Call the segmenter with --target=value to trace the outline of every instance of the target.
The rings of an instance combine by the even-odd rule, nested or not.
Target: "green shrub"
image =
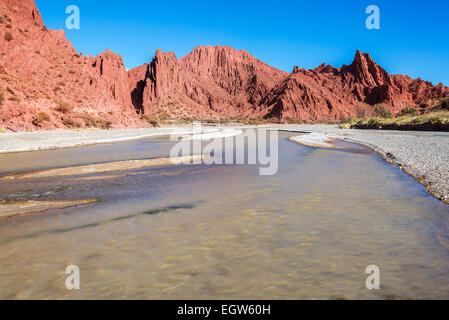
[[[420,116],[415,118],[410,122],[417,124],[415,123],[424,123],[426,120],[426,118],[422,116]]]
[[[431,116],[428,121],[433,124],[442,123],[446,122],[444,121],[445,119],[440,116],[436,115],[435,116]]]
[[[405,116],[407,115],[411,116],[410,115],[414,116],[417,115],[417,111],[418,112],[416,108],[414,107],[408,107],[404,108],[401,112],[401,115]]]
[[[6,32],[4,36],[4,39],[9,42],[13,40],[14,38],[14,37],[10,32]]]
[[[45,122],[46,122],[50,121],[51,117],[47,113],[43,112],[39,112],[33,119],[32,124],[36,126],[40,126],[41,125]]]
[[[157,127],[159,124],[159,120],[153,115],[146,115],[144,118],[146,121],[155,127]]]

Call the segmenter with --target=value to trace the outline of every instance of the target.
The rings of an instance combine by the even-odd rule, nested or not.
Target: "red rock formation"
[[[358,51],[352,64],[338,68],[324,64],[310,71],[297,67],[289,74],[267,65],[243,50],[239,51],[226,46],[200,46],[179,60],[174,53],[164,53],[158,49],[152,62],[126,72],[122,58],[108,50],[97,57],[84,57],[76,52],[62,30],[47,30],[33,0],[0,0],[0,128],[16,130],[95,126],[100,127],[124,127],[149,125],[141,120],[141,114],[162,114],[176,118],[190,117],[207,118],[289,118],[308,121],[333,120],[356,116],[358,105],[386,103],[395,114],[405,107],[426,102],[449,94],[449,89],[441,84],[437,86],[419,79],[414,80],[407,76],[389,74],[372,60],[369,55]]]
[[[36,7],[34,0],[1,0],[0,5],[0,67],[0,87],[4,100],[0,108],[0,126],[11,130],[40,129],[49,129],[69,127],[83,127],[88,126],[107,127],[144,126],[137,116],[131,102],[128,83],[128,76],[121,57],[108,50],[97,57],[84,57],[76,52],[62,30],[49,30],[44,27],[40,14]]]
[[[178,60],[174,53],[163,53],[159,49],[152,62],[129,71],[133,103],[137,110],[144,113],[153,113],[163,111],[177,117],[194,115],[200,117],[220,118],[229,117],[247,117],[261,112],[261,102],[276,83],[289,75],[258,60],[243,50],[239,51],[226,46],[199,46],[188,55]]]
[[[325,120],[336,120],[349,117],[357,117],[357,107],[362,103],[372,105],[383,103],[390,106],[393,113],[398,113],[405,107],[412,106],[431,99],[435,99],[449,94],[449,89],[441,84],[434,86],[429,82],[425,82],[420,79],[414,80],[406,76],[390,75],[382,68],[373,61],[369,54],[358,51],[352,64],[338,69],[324,64],[313,70],[307,70],[296,67],[291,75],[282,81],[268,94],[264,103],[268,111],[265,117],[286,118],[299,119],[308,121]]]

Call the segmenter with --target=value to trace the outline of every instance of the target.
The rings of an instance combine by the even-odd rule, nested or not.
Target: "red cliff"
[[[216,118],[231,117],[247,117],[259,112],[261,107],[261,102],[269,91],[281,80],[286,77],[287,73],[274,68],[262,62],[243,50],[239,51],[226,46],[199,46],[188,55],[179,60],[174,53],[164,53],[158,49],[152,62],[129,71],[130,83],[133,103],[137,111],[147,114],[158,112],[165,112],[175,117],[192,116]]]
[[[97,57],[84,57],[76,52],[62,30],[49,30],[43,24],[41,16],[33,0],[2,0],[0,4],[1,17],[0,22],[0,93],[3,98],[1,105],[0,126],[11,130],[46,129],[93,126],[98,127],[119,127],[143,125],[136,115],[130,98],[127,73],[121,57],[108,50]]]
[[[338,68],[324,64],[312,70],[295,67],[293,73],[289,74],[268,65],[243,50],[239,51],[226,46],[200,46],[179,60],[174,53],[157,51],[152,61],[127,72],[122,57],[108,50],[96,57],[84,56],[76,52],[62,30],[50,30],[45,27],[41,16],[33,0],[0,0],[0,128],[13,130],[98,127],[102,128],[148,126],[142,119],[142,115],[156,114],[174,118],[198,117],[203,119],[244,118],[275,118],[283,120],[324,121],[355,117],[360,103],[369,108],[378,103],[387,104],[393,113],[399,113],[403,108],[436,99],[449,94],[449,88],[401,75],[390,75],[367,54],[358,51],[352,64]]]
[[[268,94],[264,103],[268,112],[266,117],[299,119],[309,121],[325,121],[356,117],[358,106],[363,103],[368,107],[382,103],[388,105],[393,113],[398,113],[406,107],[415,105],[431,99],[435,99],[449,94],[449,88],[442,85],[434,86],[429,82],[425,82],[419,79],[413,80],[406,76],[390,75],[381,67],[374,62],[370,55],[357,51],[354,61],[351,65],[340,68],[336,68],[324,64],[313,70],[307,70],[296,67],[291,75],[282,81]]]

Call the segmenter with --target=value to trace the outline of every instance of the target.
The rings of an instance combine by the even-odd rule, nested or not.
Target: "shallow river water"
[[[260,176],[258,167],[249,165],[220,166],[190,165],[155,167],[134,170],[135,174],[92,180],[76,180],[66,177],[0,181],[0,201],[102,199],[94,204],[63,209],[53,209],[43,213],[0,219],[0,299],[78,299],[82,298],[199,299],[386,299],[449,298],[449,207],[429,195],[423,186],[397,168],[387,163],[378,155],[360,146],[338,142],[351,150],[315,149],[288,141],[290,134],[284,133],[279,136],[279,172],[273,176]],[[169,155],[172,143],[163,139],[148,139],[131,142],[58,150],[0,155],[0,176],[8,173],[111,161],[165,157]],[[81,274],[81,290],[67,291],[65,269],[70,265],[79,266]],[[365,270],[370,264],[380,267],[381,290],[367,290]]]

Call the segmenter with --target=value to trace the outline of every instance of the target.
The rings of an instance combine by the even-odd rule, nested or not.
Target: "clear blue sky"
[[[46,24],[51,29],[65,29],[65,8],[72,4],[79,6],[81,13],[81,30],[66,31],[67,36],[77,50],[86,54],[96,55],[108,48],[122,55],[128,69],[150,61],[157,48],[167,51],[174,51],[180,59],[198,45],[228,45],[237,49],[244,49],[263,61],[280,69],[291,72],[295,65],[306,68],[314,68],[323,62],[339,67],[343,64],[351,63],[357,49],[371,54],[375,61],[391,73],[407,74],[415,78],[420,77],[435,84],[442,82],[449,86],[449,0],[371,0],[355,0],[327,1],[323,0],[269,1],[212,1],[159,1],[139,0],[127,1],[109,0],[35,0]],[[365,26],[365,8],[372,3],[381,9],[381,30],[367,30]]]

